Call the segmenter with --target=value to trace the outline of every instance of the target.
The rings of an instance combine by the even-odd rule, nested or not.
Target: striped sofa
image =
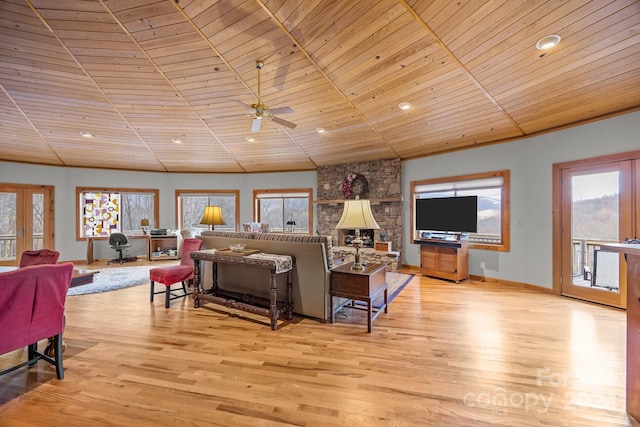
[[[241,243],[246,245],[246,249],[256,249],[266,253],[289,255],[295,258],[293,273],[293,311],[298,314],[322,321],[327,321],[329,313],[330,270],[333,266],[332,247],[332,236],[320,235],[311,236],[294,234],[203,231],[199,237],[203,242],[202,249],[218,249],[227,248],[232,244]],[[218,268],[218,282],[220,287],[269,298],[269,282],[268,271],[259,269],[245,267],[240,265],[220,264]],[[202,276],[205,289],[210,287],[212,283],[210,262],[203,262]],[[278,278],[278,295],[284,295],[284,276]]]

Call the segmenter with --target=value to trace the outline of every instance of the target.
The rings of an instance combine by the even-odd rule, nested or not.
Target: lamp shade
[[[144,218],[142,219],[141,220],[140,226],[141,225],[143,227],[149,226],[150,225],[149,220],[148,218]]]
[[[355,199],[351,200],[345,200],[343,212],[341,217],[335,229],[378,229],[380,228],[373,216],[371,209],[370,201],[365,199]]]
[[[222,210],[221,206],[206,206],[205,211],[200,223],[208,225],[227,225],[223,218],[222,214]]]

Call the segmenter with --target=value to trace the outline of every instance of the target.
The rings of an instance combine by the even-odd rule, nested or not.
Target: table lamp
[[[380,227],[375,220],[372,214],[370,200],[356,198],[356,199],[345,201],[342,215],[335,229],[340,229],[355,230],[355,239],[351,242],[356,249],[354,265],[352,267],[353,270],[364,270],[364,266],[362,262],[359,250],[363,242],[360,238],[360,229],[379,229]]]
[[[147,233],[147,226],[148,228],[150,224],[148,218],[145,218],[141,219],[141,226],[143,234],[146,235]]]
[[[222,214],[222,210],[221,206],[206,206],[204,214],[200,222],[201,224],[210,225],[212,230],[214,230],[216,225],[227,225],[223,218]]]

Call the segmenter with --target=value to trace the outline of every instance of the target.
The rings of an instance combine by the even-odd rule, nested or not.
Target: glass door
[[[631,237],[633,208],[631,187],[632,161],[621,161],[604,164],[571,167],[562,170],[561,189],[561,242],[562,260],[561,291],[564,295],[622,308],[626,307],[626,268],[621,268],[623,262],[620,254],[600,251],[600,245],[608,243],[617,243]]]
[[[45,248],[54,249],[53,228],[53,205],[52,201],[53,187],[47,186],[36,186],[8,185],[0,184],[0,265],[11,266],[18,265],[20,256],[24,250],[33,250]]]

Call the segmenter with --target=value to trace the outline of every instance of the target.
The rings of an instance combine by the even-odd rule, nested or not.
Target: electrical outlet
[[[485,262],[481,262],[480,265],[481,269],[485,269],[486,267],[486,266]]]

